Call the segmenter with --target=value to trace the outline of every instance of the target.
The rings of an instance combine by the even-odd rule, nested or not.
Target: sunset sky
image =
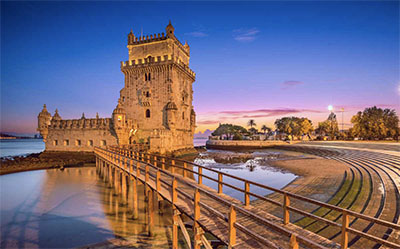
[[[276,119],[285,116],[310,117],[314,125],[327,118],[329,112],[327,108],[330,103],[337,112],[343,107],[345,128],[349,127],[351,115],[370,106],[395,109],[400,114],[399,43],[399,1],[363,1],[267,2],[98,2],[1,2],[1,132],[35,133],[37,123],[37,116],[45,102],[52,114],[57,107],[62,118],[79,118],[84,111],[87,117],[94,117],[97,111],[102,117],[110,117],[125,81],[120,69],[120,61],[128,60],[127,35],[131,29],[139,36],[142,30],[144,35],[164,32],[170,18],[175,28],[175,34],[182,42],[187,41],[191,47],[191,57],[190,66],[197,74],[194,90],[194,105],[197,116],[197,131],[216,128],[220,122],[245,125],[249,119],[255,119],[258,128],[265,124],[271,127]],[[342,123],[342,116],[338,113],[338,122]]]

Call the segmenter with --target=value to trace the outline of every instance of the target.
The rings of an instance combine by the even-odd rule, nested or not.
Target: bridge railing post
[[[156,176],[156,188],[158,200],[161,200],[161,197],[159,193],[160,193],[161,189],[161,183],[160,178],[161,176],[160,171],[161,170],[157,169]]]
[[[219,172],[218,175],[218,194],[221,194],[223,191],[223,174]]]
[[[175,172],[175,161],[173,158],[171,161],[171,173],[174,174]]]
[[[139,180],[140,174],[140,163],[141,162],[137,161],[136,166],[136,176],[137,180]]]
[[[162,161],[162,165],[161,165],[163,170],[165,170],[165,158],[163,157],[161,161]]]
[[[288,193],[284,193],[283,200],[283,221],[284,225],[288,224],[290,221],[290,215],[288,207],[290,206],[290,200],[288,195],[286,194]]]
[[[245,199],[244,197],[245,201],[245,206],[248,206],[250,202],[250,198],[249,194],[250,190],[250,185],[248,181],[245,181]]]
[[[177,196],[178,198],[176,187],[177,189],[177,181],[174,176],[172,182],[171,197],[172,201],[173,215],[173,223],[172,242],[172,248],[174,249],[178,249],[178,227],[179,223],[178,219],[179,219],[178,215],[178,211],[175,205],[176,205],[177,201]]]
[[[297,237],[296,234],[292,233],[290,239],[290,249],[299,249],[299,245],[297,241]]]
[[[194,222],[193,226],[194,230],[194,249],[200,249],[202,244],[201,239],[202,232],[201,231],[199,222],[200,216],[200,203],[199,205],[200,199],[200,194],[198,189],[196,188],[194,195]]]
[[[188,163],[184,162],[183,167],[183,177],[186,177],[187,175],[187,164]]]
[[[154,163],[153,163],[156,168],[157,166],[157,156],[154,156]]]
[[[347,210],[343,210],[342,215],[341,235],[341,249],[347,249],[348,247],[348,231],[347,231],[349,224],[349,217],[347,212],[345,211]]]
[[[198,165],[198,184],[201,185],[202,183],[202,167],[199,167]]]
[[[236,211],[233,204],[230,207],[229,217],[228,222],[229,222],[228,226],[229,230],[229,235],[228,248],[231,249],[235,246],[236,242],[236,230],[235,226],[236,218]]]

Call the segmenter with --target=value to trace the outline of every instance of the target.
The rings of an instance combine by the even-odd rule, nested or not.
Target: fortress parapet
[[[101,118],[89,119],[83,118],[85,119],[79,119],[57,120],[52,120],[50,125],[49,128],[54,129],[109,129],[112,124],[112,119],[110,118]]]
[[[191,76],[194,80],[196,75],[183,61],[182,61],[177,57],[169,55],[165,55],[163,56],[151,57],[140,59],[128,61],[121,61],[121,69],[122,71],[127,69],[134,68],[146,68],[146,69],[152,66],[174,64]]]

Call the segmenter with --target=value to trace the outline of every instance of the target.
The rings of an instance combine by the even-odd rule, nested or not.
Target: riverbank
[[[47,169],[56,168],[77,167],[92,166],[95,162],[95,158],[94,153],[84,152],[43,152],[39,153],[34,153],[27,156],[19,156],[4,158],[1,159],[0,175],[33,170]]]
[[[235,150],[250,149],[255,149],[270,148],[276,146],[286,145],[290,144],[289,142],[277,140],[269,140],[265,141],[253,140],[207,140],[206,144],[206,148],[209,149]],[[295,142],[291,142],[291,143],[295,143],[298,141],[293,141]]]

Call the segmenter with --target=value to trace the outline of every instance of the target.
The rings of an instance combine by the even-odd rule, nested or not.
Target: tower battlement
[[[132,68],[142,68],[152,66],[170,64],[174,63],[183,70],[187,72],[188,74],[194,78],[195,78],[196,74],[182,61],[178,58],[174,56],[169,55],[165,55],[163,56],[151,57],[140,59],[128,61],[121,61],[121,70]]]
[[[159,41],[164,40],[165,40],[169,37],[162,33],[160,35],[160,33],[152,35],[143,36],[135,37],[131,31],[128,36],[128,45],[138,45],[146,43]]]

